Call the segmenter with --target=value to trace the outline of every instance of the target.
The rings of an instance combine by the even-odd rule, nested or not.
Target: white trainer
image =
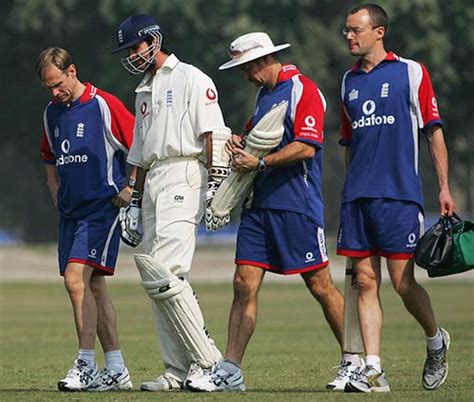
[[[85,391],[97,386],[100,384],[100,375],[96,363],[92,366],[85,361],[80,359],[76,359],[73,367],[69,370],[64,378],[58,382],[58,387],[59,391]]]
[[[326,389],[336,391],[344,391],[346,383],[348,383],[352,376],[357,375],[361,371],[362,371],[365,365],[362,359],[361,361],[361,365],[355,365],[349,361],[343,360],[339,366],[339,370],[334,380],[330,382],[326,385]]]
[[[133,386],[129,373],[126,367],[121,373],[106,367],[100,371],[100,384],[90,390],[99,392],[108,391],[131,390]]]
[[[443,338],[443,346],[438,350],[427,350],[427,357],[424,366],[422,380],[423,387],[427,390],[436,390],[444,383],[448,375],[448,368],[447,355],[450,345],[450,335],[444,328],[440,328]]]
[[[379,392],[390,392],[390,387],[388,382],[383,371],[381,372],[377,371],[373,366],[367,365],[362,371],[354,375],[347,383],[344,390],[346,392],[358,392],[362,393]]]
[[[233,374],[228,373],[226,370],[222,369],[219,363],[210,373],[208,369],[200,378],[195,378],[187,383],[187,387],[192,391],[210,392],[223,391],[245,391],[246,389],[241,369],[239,369]]]
[[[192,362],[186,378],[185,383],[186,387],[194,381],[206,376],[206,377],[210,378],[214,366],[212,366],[208,368],[204,368],[196,362]]]
[[[169,391],[182,390],[184,387],[183,381],[182,381],[177,377],[169,373],[165,373],[154,380],[142,383],[140,389],[143,391],[149,391],[153,392],[162,391]]]

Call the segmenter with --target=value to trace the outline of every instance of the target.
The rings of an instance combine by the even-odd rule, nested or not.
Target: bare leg
[[[438,326],[436,322],[429,295],[421,285],[416,282],[414,275],[414,265],[413,260],[399,260],[387,259],[388,269],[393,287],[401,297],[406,308],[420,324],[423,328],[426,336],[431,337],[436,335]]]
[[[64,282],[72,304],[75,322],[79,343],[79,348],[86,349],[94,349],[97,329],[97,309],[96,302],[91,289],[90,284],[93,268],[84,264],[76,263],[69,263],[64,274]]]
[[[381,280],[380,265],[380,257],[374,256],[366,258],[353,258],[352,261],[356,270],[357,281],[359,290],[358,307],[359,318],[363,342],[366,355],[373,355],[380,356],[381,333],[383,321],[383,315],[379,293]]]
[[[324,316],[342,349],[343,327],[343,316],[344,300],[342,295],[335,285],[331,277],[330,272],[328,267],[323,268],[301,274],[301,275],[305,282],[307,287],[316,300],[319,302],[323,310]]]
[[[229,319],[227,348],[226,353],[226,358],[236,363],[240,364],[242,360],[247,346],[254,331],[256,324],[258,305],[258,293],[265,273],[263,269],[252,266],[244,265],[237,265],[233,281],[234,289],[234,298]]]
[[[110,297],[107,291],[106,282],[104,276],[93,275],[90,282],[92,291],[96,300],[97,310],[97,333],[104,352],[107,352],[120,349],[118,337],[116,318],[116,313]]]

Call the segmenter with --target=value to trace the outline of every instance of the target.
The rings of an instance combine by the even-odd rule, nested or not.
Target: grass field
[[[440,321],[451,333],[450,374],[446,384],[436,392],[423,391],[421,384],[421,372],[425,354],[423,334],[412,318],[405,311],[400,301],[391,288],[385,286],[382,291],[385,316],[382,353],[385,370],[392,389],[390,394],[361,395],[357,394],[334,394],[325,390],[325,384],[334,377],[339,357],[338,348],[325,322],[318,305],[312,299],[302,284],[264,284],[261,292],[258,326],[247,352],[243,365],[248,392],[229,394],[198,394],[187,392],[159,394],[136,391],[101,394],[82,393],[66,394],[57,392],[56,384],[70,366],[76,352],[76,344],[70,305],[60,280],[54,283],[0,283],[0,356],[1,362],[0,385],[0,399],[5,401],[58,400],[78,401],[87,400],[117,401],[154,400],[178,401],[313,401],[360,400],[364,399],[402,401],[474,401],[474,302],[472,282],[460,283],[431,282],[424,286],[429,290]],[[118,314],[122,349],[136,389],[144,381],[155,377],[163,370],[150,312],[149,302],[139,284],[111,283],[110,289]],[[200,284],[196,287],[209,329],[222,350],[225,346],[227,319],[232,296],[231,284]],[[104,362],[99,352],[99,364]]]

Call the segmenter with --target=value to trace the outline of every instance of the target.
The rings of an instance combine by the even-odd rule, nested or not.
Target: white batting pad
[[[245,151],[257,157],[261,157],[266,155],[280,143],[284,133],[284,129],[283,124],[288,106],[288,102],[284,101],[265,114],[262,118],[249,133],[245,140]],[[236,207],[241,205],[248,194],[254,179],[257,173],[256,171],[246,172],[238,172],[232,171],[229,175],[221,184],[211,203],[211,208],[212,212],[216,217],[221,218],[227,215]]]
[[[176,337],[180,340],[184,352],[188,358],[188,364],[195,362],[205,368],[211,367],[223,357],[214,342],[208,335],[199,305],[191,287],[188,282],[179,278],[168,269],[162,266],[151,256],[140,254],[135,254],[134,258],[141,277],[143,287],[156,306],[153,310],[154,314],[161,314],[161,323],[166,322],[168,326],[166,330],[174,332]]]

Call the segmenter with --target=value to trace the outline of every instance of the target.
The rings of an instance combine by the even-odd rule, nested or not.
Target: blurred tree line
[[[268,32],[276,44],[290,42],[293,46],[281,54],[282,61],[294,63],[318,83],[328,102],[325,136],[324,189],[326,201],[326,226],[330,231],[338,228],[339,199],[344,173],[341,148],[338,144],[338,117],[341,76],[355,61],[348,54],[341,31],[347,10],[362,2],[335,0],[89,0],[1,0],[0,11],[5,21],[0,43],[4,60],[0,67],[0,75],[5,89],[2,93],[2,116],[0,176],[3,180],[4,196],[0,198],[0,228],[12,230],[27,241],[36,242],[56,239],[57,216],[50,203],[39,153],[43,109],[49,99],[49,92],[42,87],[34,70],[36,58],[43,48],[54,45],[65,47],[72,53],[81,80],[88,81],[119,96],[133,111],[134,89],[141,77],[129,76],[120,64],[119,56],[109,54],[116,44],[115,34],[118,23],[132,13],[152,13],[163,27],[167,48],[176,53],[181,60],[198,66],[214,79],[220,94],[220,102],[227,124],[236,132],[240,132],[252,109],[256,88],[242,80],[238,71],[220,72],[216,67],[228,59],[227,48],[232,39],[244,33],[261,30]],[[450,154],[450,181],[460,212],[473,214],[473,181],[472,172],[474,157],[472,134],[467,134],[473,126],[472,98],[474,93],[473,77],[474,35],[474,3],[466,0],[409,0],[385,1],[378,2],[388,10],[390,24],[386,47],[404,57],[413,58],[426,64],[431,74],[445,125],[445,132]],[[437,185],[426,146],[422,145],[421,171],[423,176],[427,211],[437,212]]]

